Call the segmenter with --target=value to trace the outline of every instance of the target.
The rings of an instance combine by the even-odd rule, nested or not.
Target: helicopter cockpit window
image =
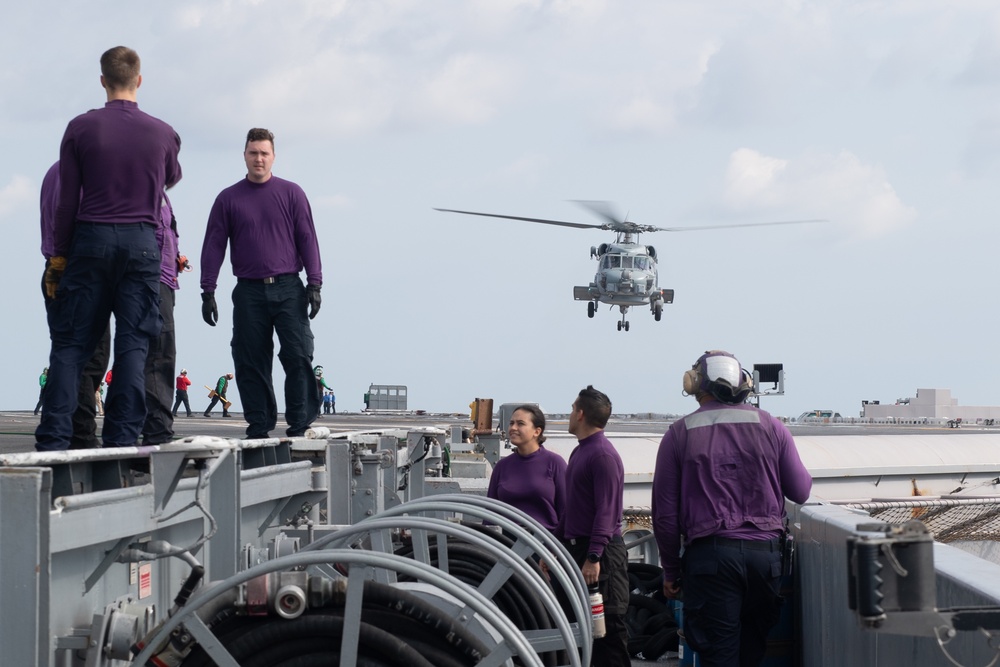
[[[638,256],[634,258],[634,268],[640,270],[648,270],[648,257]]]
[[[619,255],[611,255],[607,258],[609,262],[608,268],[621,268],[621,263],[622,257]]]

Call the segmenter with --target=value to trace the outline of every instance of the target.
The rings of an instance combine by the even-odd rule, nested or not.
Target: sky
[[[925,388],[948,388],[961,405],[998,405],[996,259],[1000,252],[996,184],[1000,171],[1000,9],[995,2],[965,0],[856,2],[653,0],[225,0],[38,2],[7,6],[0,32],[0,137],[0,223],[7,253],[1,268],[6,358],[0,403],[5,409],[32,409],[49,344],[40,289],[39,186],[71,118],[106,101],[99,83],[99,55],[119,43],[136,49],[143,60],[139,107],[171,124],[182,138],[183,179],[171,192],[184,252],[195,268],[182,276],[176,306],[178,361],[199,389],[231,369],[232,277],[227,256],[219,286],[220,326],[206,326],[200,315],[199,260],[206,219],[217,193],[244,177],[243,142],[249,127],[267,127],[276,134],[274,174],[301,184],[311,201],[323,259],[323,307],[314,321],[315,358],[336,390],[338,410],[360,410],[369,384],[406,384],[410,409],[462,413],[474,398],[536,402],[549,412],[566,412],[580,388],[591,384],[607,393],[618,413],[685,413],[697,406],[681,393],[681,375],[707,349],[728,349],[745,365],[783,363],[786,394],[762,398],[761,408],[786,417],[821,407],[856,416],[863,400],[893,401]],[[630,332],[616,330],[617,314],[604,305],[592,320],[571,289],[594,279],[590,247],[614,239],[606,232],[435,212],[436,207],[591,223],[602,222],[572,200],[607,200],[638,223],[669,227],[823,218],[824,224],[646,234],[640,239],[657,247],[660,287],[676,290],[659,323],[643,307],[630,312]],[[206,392],[191,391],[195,411],[207,406]],[[283,374],[275,358],[275,385],[280,396]]]

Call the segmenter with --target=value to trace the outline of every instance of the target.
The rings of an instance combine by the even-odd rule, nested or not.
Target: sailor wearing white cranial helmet
[[[721,402],[734,405],[745,402],[753,388],[753,379],[749,372],[744,369],[734,355],[722,350],[711,350],[705,352],[683,376],[683,392],[687,395],[709,394]]]

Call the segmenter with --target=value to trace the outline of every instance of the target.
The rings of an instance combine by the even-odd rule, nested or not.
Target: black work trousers
[[[191,418],[192,414],[187,391],[178,389],[176,392],[176,399],[172,409],[172,413],[175,417],[177,412],[182,402],[186,410],[187,416]]]
[[[706,536],[686,546],[682,561],[682,576],[685,638],[705,667],[757,667],[765,655],[769,630],[779,621],[782,600],[780,596],[781,552],[779,539],[757,541]]]
[[[164,444],[171,441],[173,436],[173,411],[171,405],[174,383],[174,374],[176,355],[176,344],[174,320],[175,291],[160,281],[160,313],[163,323],[159,336],[150,340],[144,371],[145,379],[146,415],[142,431],[142,445]]]
[[[277,406],[272,380],[274,348],[273,337],[276,332],[280,346],[278,356],[285,373],[284,387],[286,430],[287,436],[302,436],[319,414],[320,398],[313,370],[314,339],[307,316],[306,290],[297,274],[279,276],[271,283],[255,280],[239,279],[232,296],[234,306],[232,350],[236,377],[245,418],[249,425],[246,432],[248,438],[267,437],[277,424]]]
[[[616,535],[605,548],[601,557],[598,590],[604,600],[606,635],[602,638],[593,641],[591,667],[630,667],[631,663],[627,645],[627,629],[624,618],[628,609],[629,589],[627,566],[627,549],[621,537]],[[572,557],[582,568],[589,549],[589,538],[579,538],[572,541],[562,541]]]
[[[72,434],[69,449],[100,448],[101,442],[97,435],[96,418],[97,413],[96,402],[96,394],[104,378],[110,359],[110,324],[108,322],[96,348],[83,368],[77,398],[77,404],[72,416]],[[45,288],[44,271],[41,288],[47,313],[53,301],[48,296]],[[39,400],[35,410],[43,409],[45,390],[44,386],[40,391]],[[46,270],[49,265],[46,260]]]

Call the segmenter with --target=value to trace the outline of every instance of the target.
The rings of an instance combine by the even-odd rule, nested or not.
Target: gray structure
[[[407,387],[404,385],[387,385],[371,384],[365,395],[365,409],[368,411],[403,411],[407,410]]]
[[[579,571],[547,533],[536,530],[530,519],[482,497],[489,466],[502,452],[499,434],[491,433],[474,443],[461,443],[460,424],[447,431],[428,425],[343,432],[317,427],[305,438],[246,441],[201,435],[158,447],[0,454],[0,636],[4,664],[49,667],[120,667],[169,650],[162,642],[181,626],[221,665],[238,665],[209,622],[221,608],[245,609],[256,619],[280,617],[292,625],[304,612],[339,594],[345,613],[341,662],[346,667],[359,664],[358,622],[367,579],[392,587],[402,577],[419,580],[443,593],[427,595],[450,618],[465,618],[469,634],[485,645],[483,664],[506,666],[515,655],[524,665],[540,665],[539,653],[566,649],[570,667],[588,663],[590,640],[586,591]],[[796,446],[815,481],[808,504],[787,507],[799,554],[788,606],[798,618],[781,647],[785,667],[985,665],[997,654],[984,633],[963,627],[951,638],[936,613],[890,609],[881,628],[865,627],[848,605],[849,562],[845,542],[864,525],[884,520],[889,509],[906,519],[918,518],[935,534],[933,583],[938,607],[1000,607],[1000,467],[994,454],[1000,447],[1000,432],[878,426],[795,429]],[[658,560],[648,528],[650,472],[664,423],[612,423],[612,437],[626,467],[624,534],[632,560]],[[538,601],[556,621],[550,629],[522,631],[495,609],[494,595],[512,576],[538,589]],[[446,539],[486,551],[491,573],[477,588],[458,583],[441,552]],[[548,586],[521,565],[544,551],[562,563],[553,576],[575,606],[565,617],[547,594]],[[485,521],[517,537],[512,547],[490,541],[482,531],[441,518],[458,516]],[[172,610],[184,583],[199,566],[212,586],[194,584],[191,599]],[[546,445],[568,457],[576,439],[555,427]],[[396,554],[402,533],[412,534],[413,558]],[[144,636],[140,656],[132,646]]]
[[[1000,406],[959,406],[957,399],[952,398],[950,389],[937,389],[919,388],[915,397],[899,399],[893,404],[866,402],[862,407],[861,417],[866,420],[879,421],[897,421],[906,422],[959,420],[973,423],[989,420],[1000,421]]]

